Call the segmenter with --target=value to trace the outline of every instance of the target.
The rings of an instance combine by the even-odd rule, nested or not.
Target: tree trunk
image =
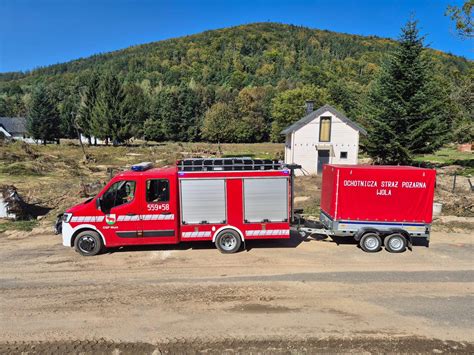
[[[220,145],[220,141],[219,139],[217,143],[218,147],[218,157],[222,157],[223,153],[222,155],[221,143]]]
[[[46,139],[43,139],[43,145],[46,146],[47,142],[46,144]]]
[[[83,144],[81,135],[79,131],[76,126],[76,131],[78,136],[79,142],[80,145],[83,153],[84,159],[87,163],[88,157],[86,153],[85,148]]]

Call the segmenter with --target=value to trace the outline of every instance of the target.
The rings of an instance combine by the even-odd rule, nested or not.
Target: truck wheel
[[[390,252],[393,253],[401,253],[405,251],[407,246],[407,242],[406,238],[402,235],[398,233],[394,233],[386,237],[384,241],[385,249]]]
[[[375,233],[370,232],[365,234],[364,234],[360,240],[360,247],[366,252],[372,253],[377,252],[381,249],[382,245],[382,241],[379,235]]]
[[[87,231],[80,232],[77,236],[74,241],[74,246],[76,251],[83,256],[93,256],[98,254],[102,251],[103,247],[103,243],[101,238],[97,232],[89,230],[85,230]]]
[[[220,232],[216,237],[215,244],[218,250],[222,253],[235,253],[240,249],[241,245],[241,239],[239,234],[233,230],[227,229]]]

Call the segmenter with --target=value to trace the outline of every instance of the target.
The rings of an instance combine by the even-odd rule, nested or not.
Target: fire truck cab
[[[131,245],[176,244],[182,241],[212,241],[222,253],[235,253],[246,240],[261,239],[289,238],[290,231],[292,171],[276,161],[238,158],[222,159],[188,159],[180,161],[175,167],[153,168],[151,163],[143,163],[132,166],[131,170],[120,173],[110,180],[97,196],[67,210],[62,217],[62,231],[63,245],[75,248],[82,256],[96,255],[106,248]]]

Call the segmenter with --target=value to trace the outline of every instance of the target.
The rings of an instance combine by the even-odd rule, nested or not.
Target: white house
[[[286,136],[285,145],[285,163],[293,163],[302,165],[303,172],[307,174],[321,174],[323,165],[328,163],[335,164],[357,164],[358,160],[359,140],[360,133],[367,135],[366,130],[329,105],[325,105],[314,111],[313,110],[313,102],[307,100],[306,105],[306,116],[285,129],[280,133]]]
[[[26,127],[26,118],[22,117],[0,117],[0,135],[8,139],[21,140],[29,143],[33,143],[34,141],[33,139],[29,138]]]

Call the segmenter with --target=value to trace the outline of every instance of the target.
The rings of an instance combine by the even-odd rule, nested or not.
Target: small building
[[[367,134],[365,129],[331,106],[325,105],[316,110],[313,110],[313,101],[306,101],[306,115],[298,121],[286,128],[280,133],[286,136],[285,145],[285,163],[293,163],[302,165],[303,174],[318,174],[322,173],[322,167],[326,164],[357,164],[358,160],[359,142],[359,134]]]
[[[105,144],[105,140],[99,139],[93,136],[89,138],[81,133],[80,136],[80,137],[82,144],[88,144],[90,143],[92,145],[103,145]]]
[[[26,126],[26,118],[22,117],[0,117],[0,135],[7,139],[21,140],[30,143],[35,141],[29,137]]]

